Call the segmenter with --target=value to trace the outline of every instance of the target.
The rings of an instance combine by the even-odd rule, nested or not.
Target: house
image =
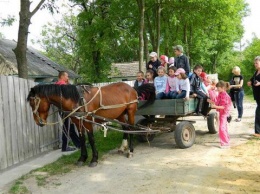
[[[70,78],[73,79],[79,78],[79,75],[63,66],[56,63],[45,56],[37,50],[31,47],[28,47],[27,51],[28,71],[28,78],[33,80],[36,82],[51,82],[56,79],[57,79],[58,74],[60,71],[64,71],[68,72]],[[0,75],[9,75],[18,76],[18,71],[16,57],[13,51],[17,44],[16,42],[11,40],[5,39],[0,39]]]
[[[136,78],[137,73],[139,70],[139,62],[137,61],[133,62],[123,63],[113,63],[111,67],[111,72],[109,77],[111,80],[112,81],[124,81],[135,80]],[[145,74],[145,67],[143,67],[142,70]]]

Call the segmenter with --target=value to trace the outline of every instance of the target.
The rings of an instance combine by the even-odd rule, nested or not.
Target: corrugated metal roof
[[[28,47],[27,51],[28,71],[28,76],[32,78],[36,78],[57,77],[60,70],[61,71],[67,71],[69,75],[70,78],[77,78],[80,76],[71,70],[67,69],[67,68],[56,63],[40,53],[39,51],[31,47]],[[9,75],[16,75],[18,74],[16,57],[13,51],[17,44],[15,41],[4,39],[0,39],[0,74]]]

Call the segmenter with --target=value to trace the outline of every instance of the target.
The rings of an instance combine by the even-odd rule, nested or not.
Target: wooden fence
[[[114,83],[116,82],[105,82],[103,83],[95,83],[92,85],[97,86],[102,86]],[[127,83],[129,85],[133,87],[134,85],[135,80],[131,81],[119,81],[122,82]]]
[[[32,87],[36,84],[32,81],[10,76],[0,76],[0,171],[6,168],[19,163],[34,156],[38,155],[44,152],[52,149],[59,144],[59,134],[58,125],[43,127],[39,127],[35,124],[32,113],[31,108],[27,102],[26,98],[31,87]],[[47,119],[50,123],[58,120],[58,115],[56,114]]]

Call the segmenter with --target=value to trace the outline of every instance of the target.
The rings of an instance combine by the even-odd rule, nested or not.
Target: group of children
[[[144,79],[144,75],[141,71],[137,73],[137,78],[134,87],[137,87],[143,84],[150,83],[154,84],[155,89],[156,93],[156,99],[182,99],[187,100],[190,96],[198,98],[199,102],[196,110],[196,114],[201,115],[203,112],[203,106],[208,98],[215,100],[217,95],[216,94],[216,82],[208,77],[204,80],[201,75],[206,74],[201,70],[203,70],[202,66],[196,65],[193,70],[193,74],[189,77],[183,68],[178,68],[178,69],[174,66],[168,66],[168,74],[166,74],[166,70],[164,66],[159,66],[157,70],[157,75],[154,79],[154,74],[152,70],[148,69],[146,73]]]
[[[164,66],[159,66],[157,70],[157,75],[154,79],[153,71],[148,69],[146,73],[145,80],[143,72],[138,72],[137,79],[135,83],[135,87],[142,84],[149,83],[153,83],[156,91],[156,99],[182,99],[187,100],[190,96],[198,98],[198,104],[196,110],[196,114],[206,116],[205,113],[203,114],[203,106],[206,103],[210,103],[212,108],[216,108],[219,113],[219,132],[221,147],[224,148],[229,146],[229,136],[227,130],[227,120],[231,106],[232,102],[230,97],[227,91],[229,88],[229,83],[222,81],[217,82],[217,80],[206,75],[201,65],[197,65],[193,68],[193,72],[188,78],[187,73],[183,68],[178,68],[178,69],[174,66],[168,66],[168,74],[166,74],[166,70]]]

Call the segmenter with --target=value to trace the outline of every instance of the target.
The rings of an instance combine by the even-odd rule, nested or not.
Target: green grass
[[[23,185],[23,183],[20,179],[16,181],[9,191],[10,194],[25,194],[30,193],[27,188]]]
[[[245,100],[250,102],[254,102],[255,101],[253,95],[252,94],[249,94],[245,95]]]

